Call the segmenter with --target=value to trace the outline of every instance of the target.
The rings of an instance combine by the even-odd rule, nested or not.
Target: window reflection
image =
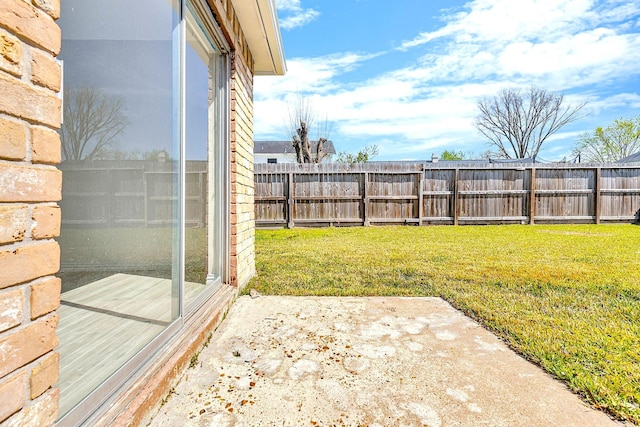
[[[219,216],[211,215],[217,208],[220,202],[215,183],[215,170],[219,162],[215,154],[215,125],[217,121],[215,104],[216,72],[220,56],[202,30],[201,20],[190,10],[187,16],[185,131],[186,135],[185,214],[185,292],[186,304],[188,308],[207,287],[219,285],[219,268],[211,257],[216,257],[215,249],[221,246],[208,244],[219,240],[214,223],[220,221]]]
[[[64,120],[61,132],[63,147],[63,184],[60,276],[63,284],[58,333],[60,341],[60,415],[64,414],[98,387],[178,317],[179,163],[177,130],[176,62],[173,35],[178,19],[170,2],[112,0],[108,2],[93,0],[64,0],[61,5],[62,50],[59,57],[64,61]]]

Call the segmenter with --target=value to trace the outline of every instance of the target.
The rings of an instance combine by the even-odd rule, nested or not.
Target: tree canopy
[[[378,155],[379,151],[378,146],[374,144],[365,147],[359,151],[355,154],[345,152],[341,152],[337,154],[336,162],[346,164],[366,163],[371,160]]]
[[[472,156],[467,153],[466,153],[461,150],[445,150],[441,153],[440,158],[440,160],[466,160],[470,158]]]
[[[496,149],[495,157],[510,159],[519,158],[535,157],[547,139],[565,125],[582,117],[578,113],[586,104],[586,100],[575,106],[564,105],[564,96],[541,89],[532,86],[527,92],[523,93],[518,89],[504,89],[497,95],[491,98],[483,99],[478,102],[479,113],[475,122],[475,126],[489,141],[489,145]]]
[[[614,120],[614,123],[603,127],[597,127],[593,133],[584,133],[575,144],[572,153],[582,161],[600,163],[615,162],[640,151],[640,116],[633,118],[622,118]]]

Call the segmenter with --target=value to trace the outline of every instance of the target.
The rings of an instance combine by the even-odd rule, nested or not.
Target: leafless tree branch
[[[489,144],[495,147],[499,156],[505,158],[523,158],[536,156],[547,139],[565,125],[581,118],[579,111],[586,105],[586,101],[574,106],[569,105],[563,106],[564,98],[563,94],[555,94],[542,89],[531,87],[527,93],[523,94],[518,89],[505,89],[492,98],[484,99],[478,102],[479,113],[475,122],[475,127],[489,140]]]
[[[310,103],[309,99],[298,95],[296,99],[295,103],[289,112],[290,126],[296,131],[292,135],[292,144],[296,152],[296,158],[298,163],[320,163],[328,154],[325,149],[326,137],[319,137],[316,145],[312,146],[309,133],[315,122],[316,114]],[[325,119],[321,131],[326,132],[324,136],[328,136],[328,120]]]
[[[68,160],[94,160],[100,158],[115,141],[115,137],[125,130],[128,123],[126,116],[122,113],[123,99],[118,97],[111,97],[104,94],[98,89],[93,87],[66,88],[64,95],[63,123],[61,129],[61,134],[63,153],[64,158]]]

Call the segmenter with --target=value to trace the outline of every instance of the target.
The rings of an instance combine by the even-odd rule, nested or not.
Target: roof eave
[[[275,4],[275,0],[232,0],[232,3],[250,49],[254,60],[254,75],[284,75],[286,71],[286,63]]]

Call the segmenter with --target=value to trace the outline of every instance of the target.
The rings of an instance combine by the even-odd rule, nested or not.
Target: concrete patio
[[[252,298],[245,296],[238,299],[208,345],[150,421],[151,426],[480,426],[623,426],[601,412],[588,407],[562,384],[512,351],[498,338],[439,298],[267,297]]]

